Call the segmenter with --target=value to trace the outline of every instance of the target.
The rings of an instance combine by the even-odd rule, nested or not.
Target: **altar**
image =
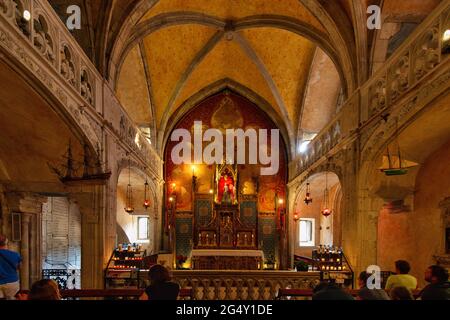
[[[263,267],[264,256],[263,251],[259,250],[218,250],[194,249],[192,252],[192,265],[194,270],[261,270]]]

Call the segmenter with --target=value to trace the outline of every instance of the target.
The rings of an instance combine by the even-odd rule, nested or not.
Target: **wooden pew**
[[[289,297],[300,297],[311,298],[313,295],[313,290],[307,289],[279,289],[277,296],[275,299],[277,300],[281,300],[282,298]],[[345,290],[348,292],[354,297],[358,297],[358,291],[360,290]],[[420,292],[420,290],[415,290],[411,293],[413,293],[413,296],[416,300],[419,296]]]
[[[130,298],[137,299],[144,293],[144,289],[85,289],[81,290],[62,290],[60,291],[62,298]],[[188,299],[193,300],[193,294],[192,289],[181,289],[179,294],[178,299]],[[19,294],[27,294],[30,292],[27,290],[22,290]]]

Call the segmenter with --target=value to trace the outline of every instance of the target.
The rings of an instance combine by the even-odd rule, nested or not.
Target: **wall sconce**
[[[192,169],[192,189],[193,193],[197,192],[197,176],[195,174],[196,167],[193,164]]]
[[[448,29],[443,33],[442,40],[442,53],[445,54],[449,54],[450,52],[450,29]]]
[[[293,220],[294,218],[294,222],[298,222],[299,218],[300,220],[300,215],[296,212],[295,214],[294,212]]]
[[[444,32],[443,37],[443,42],[448,42],[450,39],[450,29],[448,29]]]
[[[31,15],[30,11],[26,10],[24,10],[23,13],[23,17],[26,21],[30,21],[31,19]]]

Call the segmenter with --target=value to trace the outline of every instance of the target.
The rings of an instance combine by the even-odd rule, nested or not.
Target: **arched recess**
[[[360,206],[357,219],[360,234],[353,238],[353,243],[359,247],[354,250],[362,250],[358,266],[361,270],[371,264],[379,265],[384,270],[393,270],[395,261],[401,259],[409,261],[412,267],[411,274],[417,277],[420,286],[424,286],[423,273],[428,266],[437,262],[436,256],[445,256],[445,231],[443,215],[440,205],[450,194],[450,172],[448,168],[450,139],[450,128],[447,123],[450,118],[449,94],[447,94],[434,101],[406,123],[393,132],[374,147],[371,153],[367,150],[359,175]],[[411,168],[405,176],[387,176],[380,172],[381,160],[388,147],[395,156],[398,147],[400,147],[402,158],[418,163],[418,166]],[[376,140],[377,134],[372,137]]]
[[[158,145],[161,146],[161,154],[168,140],[173,129],[176,125],[188,112],[202,101],[224,90],[228,90],[244,97],[252,102],[265,112],[278,128],[287,146],[291,146],[293,142],[289,139],[288,131],[283,121],[279,115],[267,101],[259,95],[236,81],[226,78],[211,84],[195,94],[187,100],[168,118],[164,120],[163,125],[159,131],[160,140]],[[288,159],[291,159],[291,148],[288,148]]]
[[[21,272],[21,283],[23,288],[28,288],[31,283],[41,278],[43,265],[42,257],[58,262],[63,265],[79,268],[81,262],[82,276],[91,288],[95,284],[85,259],[80,259],[80,248],[83,247],[83,256],[94,255],[90,246],[94,241],[85,237],[86,227],[79,215],[88,217],[91,213],[72,201],[72,189],[61,182],[58,175],[51,167],[59,169],[62,175],[66,174],[64,167],[67,161],[67,151],[70,143],[75,166],[83,162],[84,147],[87,146],[91,155],[93,149],[82,131],[65,112],[63,107],[48,90],[39,85],[39,81],[31,74],[22,73],[19,67],[11,68],[1,60],[0,65],[0,126],[2,130],[0,138],[0,190],[5,193],[0,197],[8,203],[8,210],[3,212],[0,221],[1,232],[11,238],[11,212],[20,212],[22,220],[22,241],[15,241],[11,246],[24,257]],[[64,216],[60,220],[54,219],[51,223],[60,236],[59,243],[51,242],[46,239],[45,217],[57,211],[57,216]],[[52,244],[60,248],[52,252],[39,249],[44,243],[48,249]],[[76,244],[67,239],[70,232],[68,228],[69,221],[72,221],[72,240],[76,240]],[[56,197],[62,205],[51,207],[49,211],[45,211]],[[79,170],[73,174],[80,176],[84,173]],[[78,278],[76,285],[81,285]],[[91,267],[96,263],[91,261]],[[41,257],[36,253],[41,252]],[[59,255],[55,256],[57,250]]]
[[[291,246],[293,254],[298,256],[311,258],[313,249],[320,245],[342,246],[342,227],[341,225],[342,189],[340,180],[336,173],[329,171],[322,171],[311,175],[301,184],[295,192],[295,198],[292,209],[289,215],[292,222],[290,232]],[[308,184],[309,184],[310,195],[313,201],[307,205],[304,201]],[[326,217],[320,212],[326,207],[332,210],[332,214]],[[314,226],[309,238],[309,230],[304,229],[307,226]],[[300,241],[308,239],[312,240],[308,243]],[[328,194],[326,197],[325,190],[328,187]],[[300,219],[295,222],[294,217]]]
[[[132,161],[128,162],[125,158],[121,163],[117,180],[116,199],[116,219],[118,227],[117,235],[117,239],[121,238],[119,232],[120,230],[125,233],[127,239],[132,243],[141,244],[148,254],[155,253],[158,249],[158,227],[160,205],[160,201],[158,197],[157,186],[156,182],[149,178],[144,171]],[[133,213],[129,213],[124,210],[128,206],[127,190],[128,183],[131,185],[132,193],[132,198],[131,205],[134,209]],[[143,225],[140,221],[141,217],[147,219],[147,232],[144,232]],[[144,208],[144,200],[149,200],[150,204],[148,208]],[[146,197],[144,196],[145,188],[145,182],[149,183]]]
[[[65,113],[62,106],[52,100],[52,96],[37,84],[30,75],[23,77],[4,63],[0,61],[0,80],[2,87],[0,98],[0,125],[2,129],[2,134],[0,140],[0,181],[17,185],[20,190],[27,190],[39,192],[63,191],[64,187],[56,174],[48,167],[49,162],[55,166],[61,165],[70,140],[75,161],[82,162],[83,146],[87,145],[93,153],[93,148],[84,137],[84,133],[75,125]]]

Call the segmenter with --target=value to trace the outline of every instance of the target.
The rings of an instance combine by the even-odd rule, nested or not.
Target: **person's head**
[[[28,300],[61,300],[58,284],[53,280],[47,279],[43,279],[33,283],[28,296]]]
[[[330,289],[334,289],[339,287],[333,282],[328,282],[324,281],[322,282],[321,282],[317,285],[314,287],[313,292],[314,294],[319,292],[320,291]]]
[[[410,269],[410,265],[407,261],[401,260],[399,260],[395,262],[396,273],[399,274],[408,274],[411,268]]]
[[[326,282],[320,282],[320,283],[316,285],[313,289],[313,293],[316,293],[322,290],[323,290],[328,287],[328,283]]]
[[[171,277],[168,269],[161,265],[157,264],[153,266],[152,266],[149,271],[149,277],[152,284],[166,282],[171,280]]]
[[[399,287],[394,287],[390,292],[390,296],[392,300],[414,300],[414,299],[410,290],[407,288],[403,286],[397,286]]]
[[[425,279],[427,282],[434,283],[440,283],[447,282],[449,278],[449,275],[447,269],[437,265],[433,265],[428,268],[427,269],[425,273]]]
[[[367,281],[370,275],[370,274],[365,271],[364,271],[360,273],[358,279],[358,284],[360,288],[366,287],[367,285]]]
[[[3,248],[7,247],[8,243],[8,240],[6,236],[0,235],[0,248],[2,248],[3,246]]]

